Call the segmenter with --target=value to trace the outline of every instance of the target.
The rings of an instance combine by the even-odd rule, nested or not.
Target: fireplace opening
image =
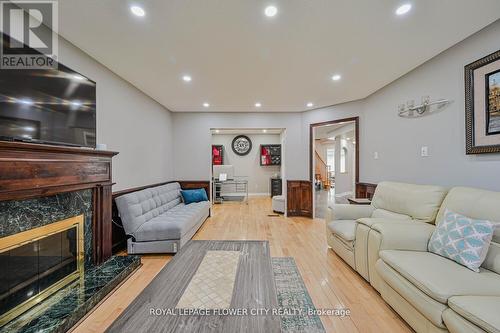
[[[0,326],[26,311],[79,277],[83,274],[83,214],[76,217],[61,221],[6,237],[0,239]]]

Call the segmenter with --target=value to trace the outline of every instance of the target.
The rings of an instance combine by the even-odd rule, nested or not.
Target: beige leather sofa
[[[449,332],[453,333],[500,332],[500,228],[496,230],[485,261],[478,274],[450,260],[427,251],[428,242],[435,228],[434,219],[438,224],[442,219],[446,209],[472,218],[500,221],[500,193],[462,187],[452,188],[443,200],[446,192],[443,188],[383,182],[377,187],[372,206],[333,206],[327,219],[327,232],[328,244],[379,291],[386,302],[417,332]]]
[[[438,186],[418,185],[393,182],[380,182],[377,187],[371,205],[358,205],[340,204],[329,207],[326,220],[326,226],[327,242],[332,249],[363,277],[379,291],[380,279],[375,269],[375,265],[378,259],[378,249],[374,238],[372,246],[369,246],[369,236],[373,225],[401,223],[408,227],[416,225],[426,225],[434,222],[437,213],[446,193],[446,189]]]
[[[380,290],[382,297],[418,332],[500,332],[500,230],[497,229],[485,260],[478,274],[450,260],[426,251],[433,229],[423,225],[414,225],[409,231],[403,223],[398,224],[375,224],[369,237],[377,240],[380,259],[376,262],[376,269],[382,279]],[[500,222],[500,193],[468,188],[457,187],[450,190],[439,211],[436,222],[440,223],[446,209],[473,218]]]

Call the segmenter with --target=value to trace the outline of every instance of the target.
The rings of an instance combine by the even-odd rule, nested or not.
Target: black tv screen
[[[57,69],[0,69],[0,140],[13,140],[88,147],[95,147],[96,139],[96,84],[97,83],[59,63]],[[3,34],[4,42],[8,39]]]

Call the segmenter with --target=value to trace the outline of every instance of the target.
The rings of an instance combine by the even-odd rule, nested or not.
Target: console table
[[[212,198],[214,203],[222,203],[223,200],[222,195],[222,186],[230,186],[235,190],[231,193],[240,193],[244,196],[244,200],[247,205],[248,203],[248,180],[240,179],[235,179],[233,180],[228,180],[224,181],[214,180],[212,188],[213,192]]]

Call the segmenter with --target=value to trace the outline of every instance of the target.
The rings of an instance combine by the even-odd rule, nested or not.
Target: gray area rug
[[[291,333],[308,332],[326,332],[319,317],[315,314],[310,316],[307,314],[309,309],[315,309],[314,305],[300,274],[293,258],[289,257],[283,258],[271,258],[276,287],[279,308],[288,309],[290,314],[281,316],[282,332]],[[301,314],[296,313],[299,309]]]

